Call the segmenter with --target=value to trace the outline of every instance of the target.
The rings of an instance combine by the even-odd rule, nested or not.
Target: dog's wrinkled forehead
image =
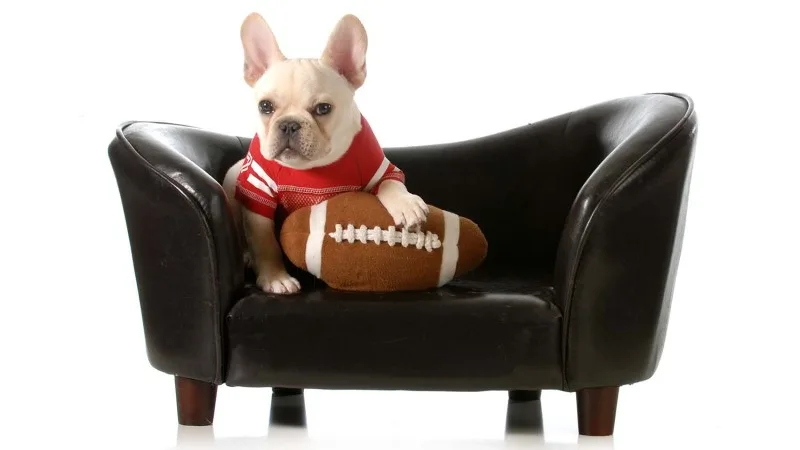
[[[274,66],[262,76],[254,86],[254,92],[258,100],[268,100],[274,102],[276,108],[300,107],[305,108],[320,102],[345,102],[352,98],[354,94],[352,87],[335,71],[315,59],[295,59],[284,61]]]

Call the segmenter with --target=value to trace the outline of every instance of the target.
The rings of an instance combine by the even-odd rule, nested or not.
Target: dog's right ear
[[[240,34],[244,51],[245,60],[244,65],[244,79],[251,88],[270,66],[286,59],[279,47],[272,31],[262,16],[255,12],[248,15],[244,20],[241,26]]]
[[[366,55],[368,42],[366,31],[361,21],[355,16],[350,13],[341,18],[330,35],[322,55],[321,60],[340,74],[356,89],[363,85],[366,75]]]

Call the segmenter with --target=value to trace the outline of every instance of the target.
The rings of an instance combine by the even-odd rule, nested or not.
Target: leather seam
[[[212,261],[209,270],[213,283],[215,296],[218,301],[220,297],[219,273],[217,269],[216,246],[211,237],[212,231],[205,214],[188,192],[172,179],[149,162],[132,144],[124,133],[124,129],[135,123],[143,123],[140,121],[129,121],[118,127],[116,134],[121,143],[139,159],[149,171],[165,181],[186,199],[193,211],[198,215],[205,230],[204,236]],[[219,326],[214,326],[214,337],[215,359],[214,384],[221,382],[222,372],[222,352],[220,322]],[[213,317],[211,322],[216,324],[218,317],[222,323],[218,302],[212,300],[211,304]],[[169,123],[156,122],[147,122],[151,123],[173,125]]]
[[[566,389],[568,384],[567,381],[566,366],[567,368],[566,349],[567,344],[566,340],[567,332],[566,328],[568,323],[567,320],[567,312],[566,303],[563,312],[553,300],[553,305],[561,314],[561,324],[562,332],[560,335],[560,339],[559,346],[562,352],[562,368],[561,372],[562,380],[562,389]],[[567,116],[561,134],[562,146],[567,144],[566,136],[572,119],[574,115],[575,111],[570,111]],[[555,292],[554,301],[557,297],[557,293]]]
[[[245,146],[244,142],[242,141],[242,137],[240,136],[236,136],[238,143],[239,141],[240,146],[245,154],[248,152],[249,152],[249,146]]]
[[[564,312],[563,358],[564,364],[564,385],[566,389],[570,390],[568,357],[569,353],[569,337],[572,326],[571,316],[576,275],[580,272],[581,258],[586,241],[592,227],[594,217],[619,188],[627,182],[632,175],[669,145],[685,128],[689,118],[694,114],[694,103],[688,97],[665,93],[659,94],[679,98],[687,103],[686,112],[671,129],[628,167],[619,176],[598,201],[581,233],[575,254],[576,263],[568,278],[569,282],[568,287],[569,294],[566,298]]]

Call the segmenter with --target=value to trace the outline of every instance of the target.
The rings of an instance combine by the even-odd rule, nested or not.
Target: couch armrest
[[[220,183],[226,169],[246,152],[238,137],[216,134],[190,127],[150,122],[128,122],[117,129],[116,136],[108,146],[108,154],[116,179],[126,222],[142,315],[148,359],[153,367],[164,372],[213,383],[222,383],[224,379],[223,325],[225,316],[243,284],[243,260],[228,203]]]
[[[664,343],[683,234],[697,127],[696,116],[691,98],[679,95],[650,95],[637,102],[623,100],[573,113],[566,135],[591,136],[597,148],[605,151],[605,156],[579,192],[567,219],[557,256],[555,283],[558,303],[564,314],[563,348],[565,361],[565,384],[571,390],[604,386],[618,386],[642,381],[652,376],[658,364]]]

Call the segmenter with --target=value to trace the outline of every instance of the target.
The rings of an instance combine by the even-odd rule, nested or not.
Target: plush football
[[[482,231],[473,221],[430,205],[427,222],[418,232],[410,232],[403,228],[395,227],[391,216],[375,195],[365,192],[350,192],[341,194],[315,205],[296,210],[285,219],[280,232],[280,243],[287,258],[295,265],[319,278],[330,287],[338,290],[380,292],[425,290],[443,286],[451,280],[477,268],[486,257],[488,246]]]

